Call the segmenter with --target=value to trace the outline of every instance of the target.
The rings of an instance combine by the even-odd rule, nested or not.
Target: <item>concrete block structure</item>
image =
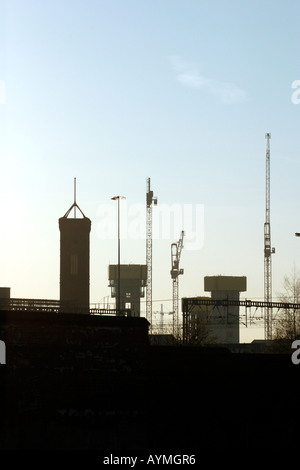
[[[120,267],[120,311],[125,310],[125,308],[131,309],[131,316],[138,317],[140,316],[140,298],[144,297],[147,277],[147,265],[130,264],[124,265],[123,263]],[[116,299],[116,304],[117,306],[118,288],[118,265],[109,265],[108,269],[109,287],[111,287],[111,297]]]
[[[205,343],[206,339],[211,340],[210,319],[212,309],[211,305],[201,305],[194,307],[190,314],[190,339],[193,343],[200,344]],[[196,297],[205,300],[205,299],[210,300],[210,297]]]
[[[9,306],[10,298],[10,288],[8,287],[0,287],[0,307],[6,307],[8,304]]]
[[[219,306],[212,309],[210,315],[210,322],[212,334],[216,339],[216,342],[225,343],[239,343],[239,306],[230,305],[228,306]],[[211,291],[211,300],[234,300],[239,301],[240,293],[247,290],[247,281],[245,276],[218,276],[206,276],[204,279],[204,291]]]
[[[0,287],[0,297],[1,301],[3,299],[10,299],[10,288],[8,287]]]

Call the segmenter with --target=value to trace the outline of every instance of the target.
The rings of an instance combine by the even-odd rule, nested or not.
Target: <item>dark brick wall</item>
[[[234,354],[225,349],[162,346],[149,346],[147,339],[147,322],[140,318],[88,319],[84,320],[79,316],[58,319],[56,327],[57,336],[48,333],[52,340],[42,341],[43,335],[34,334],[41,328],[41,314],[34,314],[24,327],[24,319],[7,313],[6,319],[1,317],[1,333],[11,324],[22,336],[22,341],[12,334],[7,335],[7,364],[0,367],[1,390],[0,431],[0,449],[90,450],[109,451],[183,452],[198,453],[203,449],[263,449],[266,445],[273,448],[290,448],[297,445],[297,426],[300,409],[298,398],[300,367],[293,364],[289,354]],[[70,328],[75,334],[73,342],[66,341]],[[102,331],[97,331],[97,323],[102,322]],[[30,341],[29,330],[33,336],[34,341]],[[48,324],[45,316],[42,324]]]

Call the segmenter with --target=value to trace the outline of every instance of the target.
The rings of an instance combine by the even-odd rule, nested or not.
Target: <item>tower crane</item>
[[[150,331],[152,328],[152,203],[157,204],[157,198],[153,196],[153,192],[150,188],[150,178],[147,178],[146,185],[146,248],[146,265],[147,269],[146,292],[146,317],[150,324]]]
[[[266,142],[266,214],[264,226],[264,302],[272,302],[272,264],[271,255],[275,252],[275,248],[271,248],[271,239],[270,216],[270,140],[271,136],[270,132],[265,134]],[[267,305],[264,310],[264,321],[265,339],[268,340],[272,339],[272,309]]]
[[[183,274],[184,270],[179,268],[180,259],[183,246],[184,231],[181,231],[181,235],[179,241],[171,244],[171,269],[170,273],[173,281],[172,285],[173,289],[173,334],[176,334],[178,331],[178,318],[179,314],[178,309],[179,287],[179,283],[178,276]]]

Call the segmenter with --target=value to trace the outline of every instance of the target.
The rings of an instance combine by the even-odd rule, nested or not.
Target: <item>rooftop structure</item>
[[[140,317],[140,298],[144,297],[147,277],[147,265],[129,264],[127,265],[120,265],[120,310],[131,309],[131,316]],[[109,285],[111,288],[111,296],[116,299],[116,306],[118,303],[117,295],[118,297],[118,265],[109,265],[108,271]]]
[[[211,311],[210,318],[212,332],[216,342],[225,343],[239,343],[239,306],[219,306]],[[212,300],[239,300],[240,292],[246,291],[246,276],[206,276],[204,279],[204,291],[210,291]]]
[[[60,302],[65,312],[69,309],[78,308],[88,313],[90,300],[89,292],[90,284],[90,240],[91,220],[87,218],[76,203],[76,191],[74,197],[74,202],[64,216],[59,219],[60,241]],[[81,214],[83,218],[76,218],[76,208]],[[68,217],[74,208],[74,218],[68,218]]]

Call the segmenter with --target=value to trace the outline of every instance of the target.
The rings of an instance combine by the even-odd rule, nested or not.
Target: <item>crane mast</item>
[[[266,210],[264,228],[264,302],[272,302],[272,266],[271,255],[275,253],[275,249],[271,247],[271,239],[270,216],[270,140],[271,136],[270,132],[265,134],[266,142]],[[264,310],[264,321],[265,339],[268,340],[272,339],[272,309],[267,305]]]
[[[147,178],[146,185],[146,264],[147,270],[146,293],[146,317],[150,324],[150,330],[152,330],[152,203],[157,204],[157,198],[153,198],[153,192],[150,188],[150,178]]]
[[[173,281],[172,285],[173,295],[173,333],[174,335],[178,333],[179,313],[178,309],[179,289],[179,283],[178,276],[184,273],[184,270],[179,268],[180,259],[183,246],[184,231],[182,231],[179,241],[171,244],[171,269],[170,273]]]

